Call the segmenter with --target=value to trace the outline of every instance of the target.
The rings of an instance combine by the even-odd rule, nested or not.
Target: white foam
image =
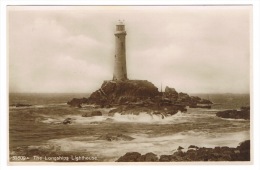
[[[118,122],[125,122],[142,123],[154,123],[163,124],[181,122],[187,121],[184,119],[182,119],[188,115],[182,114],[184,113],[179,112],[174,115],[169,116],[165,116],[161,114],[151,114],[144,112],[142,112],[137,115],[133,114],[122,115],[119,113],[115,113],[112,119]]]
[[[72,122],[72,124],[90,124],[92,122],[101,122],[107,119],[107,117],[103,116],[97,116],[87,117],[83,117],[80,115],[72,115],[58,116],[52,115],[54,116],[46,115],[41,115],[43,118],[42,117],[39,121],[43,123],[50,124],[57,124],[62,123],[65,119],[70,118],[71,118]]]
[[[52,115],[54,116],[46,115],[38,115],[41,117],[37,118],[36,117],[36,121],[43,123],[50,124],[59,124],[63,122],[66,118],[61,116],[56,116]]]
[[[114,116],[101,116],[83,117],[80,115],[67,115],[63,116],[51,115],[39,115],[43,118],[39,118],[40,122],[50,124],[57,123],[61,123],[67,118],[71,118],[72,120],[72,124],[90,124],[94,122],[103,122],[107,120],[108,118],[113,121],[115,122],[119,122],[140,123],[156,123],[161,124],[174,123],[178,123],[187,121],[188,120],[183,118],[188,117],[190,117],[190,115],[186,115],[180,112],[174,115],[170,116],[166,116],[166,117],[160,114],[156,115],[154,114],[150,114],[143,112],[138,115],[131,114],[123,115],[119,114],[121,113],[115,113]]]
[[[61,122],[61,120],[59,120],[52,118],[46,118],[42,120],[40,120],[40,122],[50,124],[60,124]]]
[[[213,134],[206,131],[187,131],[170,135],[162,136],[154,136],[150,137],[146,134],[129,134],[136,139],[130,141],[116,141],[96,140],[96,137],[83,137],[85,136],[60,139],[50,140],[48,145],[54,145],[54,148],[60,148],[61,151],[74,151],[87,152],[102,157],[111,158],[113,161],[123,155],[127,152],[133,152],[135,151],[144,154],[150,152],[152,152],[158,155],[167,154],[171,154],[176,151],[179,146],[183,147],[185,152],[190,145],[195,145],[201,147],[208,147],[212,148],[216,146],[221,146],[236,147],[241,142],[245,140],[249,139],[249,131],[236,132],[232,133],[217,133]]]
[[[73,124],[88,124],[92,122],[101,122],[107,119],[107,117],[105,116],[97,116],[87,117],[83,117],[80,115],[68,115],[70,116],[66,116],[72,118],[73,122]]]
[[[240,119],[228,118],[224,118],[218,117],[223,120],[234,121],[251,121],[249,120],[244,119]]]

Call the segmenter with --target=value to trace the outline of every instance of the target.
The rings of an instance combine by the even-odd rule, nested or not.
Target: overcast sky
[[[82,7],[9,7],[8,15],[9,47],[9,92],[91,92],[98,89],[104,80],[112,80],[115,45],[114,35],[115,25],[119,19],[124,19],[127,33],[126,43],[127,70],[129,79],[143,79],[153,82],[160,90],[160,85],[174,87],[178,92],[197,93],[250,93],[250,22],[251,6],[178,6],[150,7],[146,6],[134,7],[127,6],[123,7]]]

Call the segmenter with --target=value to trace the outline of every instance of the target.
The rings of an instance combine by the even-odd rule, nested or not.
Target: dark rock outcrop
[[[102,135],[98,138],[96,139],[100,140],[115,141],[130,141],[134,139],[133,137],[121,134],[113,133],[107,133],[109,134]]]
[[[173,88],[169,88],[171,87],[166,86],[164,94],[164,96],[172,101],[177,101],[178,97],[178,92]]]
[[[240,153],[239,155],[239,159],[244,160],[250,160],[250,140],[246,140],[246,141],[240,143],[240,145],[236,148],[239,149]]]
[[[63,122],[63,124],[67,125],[65,124],[71,124],[72,123],[72,119],[70,118],[66,118]]]
[[[125,155],[120,157],[116,162],[140,162],[141,158],[141,154],[137,152],[127,152]]]
[[[186,93],[181,92],[178,94],[178,98],[177,102],[183,102],[190,103],[191,101],[191,97]]]
[[[87,117],[98,116],[102,116],[102,112],[100,111],[89,111],[91,112],[87,112],[82,115],[82,117]]]
[[[185,149],[183,147],[179,146],[177,150],[180,150]]]
[[[177,90],[176,92],[175,88],[171,88],[167,86],[165,88],[165,94],[173,94],[178,95]]]
[[[241,110],[229,110],[221,111],[216,113],[216,116],[223,118],[241,119],[244,119],[249,120],[250,118],[250,107],[241,107]]]
[[[150,82],[146,80],[128,80],[124,81],[104,81],[100,89],[92,93],[89,98],[77,99],[75,98],[67,103],[71,106],[81,108],[83,103],[89,104],[93,104],[99,107],[103,108],[107,108],[116,107],[110,111],[109,116],[113,116],[113,114],[117,112],[123,114],[138,114],[144,112],[151,114],[157,113],[162,115],[162,117],[169,115],[174,115],[179,111],[183,112],[187,111],[186,106],[195,105],[203,103],[211,103],[210,101],[196,97],[192,97],[187,94],[182,92],[178,93],[174,88],[166,87],[164,93],[158,91],[158,88],[156,87]],[[88,113],[86,116],[90,115]]]
[[[190,149],[197,149],[200,148],[194,145],[191,145],[187,148]]]
[[[98,104],[102,106],[105,106],[111,104],[126,104],[130,102],[135,102],[144,100],[149,98],[153,98],[158,95],[159,95],[159,91],[158,90],[151,82],[144,80],[128,80],[126,81],[104,81],[100,89],[96,91],[90,95],[88,103],[93,104]]]
[[[118,162],[158,162],[159,159],[158,158],[154,153],[150,152],[143,155],[139,154],[141,153],[135,152],[130,152],[126,153],[123,157],[122,155],[117,161]]]
[[[156,154],[155,154],[151,152],[147,153],[145,155],[141,155],[140,162],[158,162],[159,160]]]
[[[210,108],[202,105],[208,105],[213,104],[210,100],[204,99],[199,98],[201,97],[194,96],[190,96],[186,93],[181,92],[179,93],[173,88],[166,86],[165,91],[163,94],[164,99],[164,103],[165,102],[176,104],[182,105],[191,106],[194,108]]]
[[[137,152],[129,152],[122,156],[116,161],[119,162],[145,162],[146,160],[151,161],[151,160],[155,161],[166,162],[179,162],[200,161],[250,161],[250,140],[247,140],[243,142],[239,144],[240,145],[235,148],[229,147],[219,147],[211,148],[199,147],[192,145],[189,148],[187,152],[182,152],[184,151],[179,150],[175,152],[171,155],[161,155],[159,159],[159,161],[156,155],[152,153],[148,153],[144,155],[150,154],[149,155],[148,159],[142,159],[143,155]]]
[[[210,100],[204,99],[199,98],[201,97],[195,96],[189,96],[188,94],[184,93],[181,92],[180,94],[179,92],[179,96],[177,102],[185,103],[189,106],[196,106],[202,108],[203,108],[203,105],[209,105],[213,104]]]
[[[81,105],[88,102],[88,99],[86,98],[77,99],[79,98],[73,98],[72,100],[67,102],[67,104],[71,106],[72,107],[76,107],[80,108],[83,106]]]

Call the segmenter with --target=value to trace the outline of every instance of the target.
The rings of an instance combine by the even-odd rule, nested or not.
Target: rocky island
[[[179,94],[174,88],[167,87],[166,85],[165,92],[159,92],[157,87],[156,87],[150,82],[146,80],[134,80],[116,81],[110,80],[112,81],[104,81],[100,88],[91,94],[89,98],[73,99],[66,104],[71,105],[69,106],[81,108],[83,104],[94,105],[101,108],[113,108],[108,114],[113,117],[113,113],[119,112],[122,114],[138,114],[141,112],[146,112],[152,114],[159,114],[163,117],[176,114],[179,111],[183,112],[187,111],[186,106],[195,106],[201,104],[212,104],[212,102],[208,100],[200,98],[196,96],[189,96],[188,94],[180,92]]]
[[[223,118],[239,119],[251,120],[250,119],[250,107],[248,106],[246,107],[241,107],[240,110],[229,110],[221,111],[216,113],[216,116]]]

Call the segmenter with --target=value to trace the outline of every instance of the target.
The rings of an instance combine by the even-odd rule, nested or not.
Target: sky
[[[70,93],[91,93],[99,88],[104,80],[111,80],[113,76],[113,71],[115,47],[115,26],[118,20],[124,20],[127,33],[126,42],[127,75],[129,79],[148,80],[159,88],[167,86],[175,88],[178,92],[195,93],[250,93],[250,79],[251,21],[252,6],[117,6],[65,6],[61,7],[55,6],[28,7],[8,6],[8,49],[9,71],[9,92]]]

